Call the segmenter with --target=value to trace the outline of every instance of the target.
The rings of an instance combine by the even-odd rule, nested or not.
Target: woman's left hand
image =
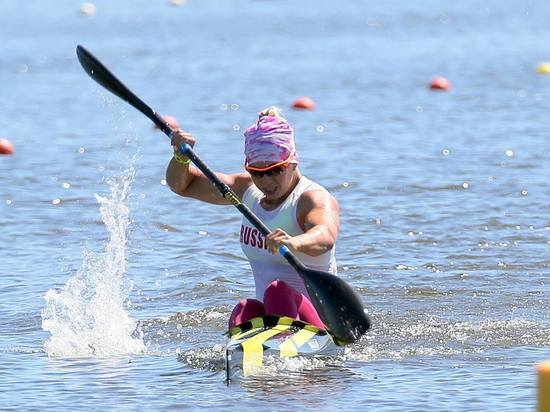
[[[291,236],[283,230],[278,228],[266,235],[266,240],[267,248],[270,253],[274,254],[278,253],[279,248],[281,245],[285,245],[293,251],[297,251],[301,244],[300,240],[296,237]]]

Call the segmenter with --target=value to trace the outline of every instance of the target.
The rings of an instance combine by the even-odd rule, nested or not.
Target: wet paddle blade
[[[342,279],[330,273],[307,269],[300,270],[300,274],[304,280],[309,295],[321,319],[335,339],[336,343],[342,345],[355,342],[364,334],[369,330],[371,323],[369,317],[365,311],[360,298],[356,292]]]
[[[130,90],[93,55],[87,49],[78,44],[76,53],[80,63],[86,72],[92,79],[105,88],[140,111],[153,121],[165,134],[170,135],[172,130],[161,117]]]

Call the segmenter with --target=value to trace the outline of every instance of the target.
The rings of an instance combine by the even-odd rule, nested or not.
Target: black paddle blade
[[[356,292],[342,279],[330,273],[318,271],[306,268],[301,270],[301,275],[304,279],[308,293],[321,319],[335,339],[337,344],[343,345],[355,342],[364,334],[368,331],[371,325],[369,317],[365,311],[360,298]]]
[[[80,63],[88,75],[99,84],[108,90],[140,111],[154,122],[165,134],[170,135],[172,130],[162,119],[158,114],[131,91],[93,55],[87,49],[78,44],[76,51],[78,59]]]

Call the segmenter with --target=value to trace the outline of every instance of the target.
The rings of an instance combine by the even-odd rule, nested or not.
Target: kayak
[[[228,383],[236,378],[257,375],[264,371],[266,360],[297,357],[316,358],[323,358],[335,356],[344,352],[343,347],[336,345],[331,335],[325,330],[305,322],[288,317],[273,315],[266,315],[262,317],[257,317],[231,328],[228,332],[228,340],[226,346],[226,379]]]

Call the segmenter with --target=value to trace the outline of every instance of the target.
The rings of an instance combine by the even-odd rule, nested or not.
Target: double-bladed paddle
[[[303,279],[311,300],[321,319],[338,344],[342,345],[355,342],[370,328],[370,320],[357,293],[342,279],[330,273],[309,269],[284,245],[279,248],[280,253]],[[158,114],[131,91],[106,68],[98,59],[82,46],[77,45],[77,56],[82,66],[90,77],[102,86],[137,109],[155,123],[166,135],[171,136],[173,129]],[[214,172],[199,158],[188,144],[183,144],[178,148],[182,154],[188,157],[199,170],[211,181],[225,199],[229,201],[265,236],[270,232],[269,228],[245,205],[238,198],[230,188],[218,178]]]

